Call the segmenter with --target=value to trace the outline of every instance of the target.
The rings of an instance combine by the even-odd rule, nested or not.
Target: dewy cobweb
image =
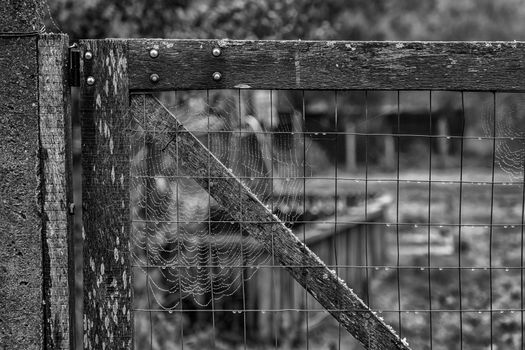
[[[137,279],[143,280],[148,298],[152,296],[155,302],[144,307],[171,310],[179,307],[181,302],[189,299],[195,306],[204,306],[233,294],[257,271],[257,266],[268,263],[271,257],[242,230],[242,223],[232,219],[194,179],[197,174],[185,174],[179,166],[179,157],[176,148],[159,144],[144,127],[146,118],[152,118],[145,109],[142,121],[135,117],[131,133],[132,155],[132,244],[131,251]],[[288,124],[272,113],[273,94],[267,91],[245,93],[236,91],[208,91],[165,93],[160,97],[163,102],[187,129],[191,131],[212,153],[238,177],[272,210],[286,223],[291,224],[302,214],[303,179],[308,176],[309,168],[304,162],[308,141],[301,132],[301,113],[291,113]],[[258,103],[264,103],[266,108],[255,108]]]
[[[484,104],[483,117],[483,132],[485,137],[496,137],[494,160],[497,167],[505,173],[509,181],[514,181],[518,182],[523,181],[524,175],[525,148],[522,146],[525,139],[525,99],[522,94],[509,93],[507,94],[499,93],[494,96],[496,101],[491,101]]]

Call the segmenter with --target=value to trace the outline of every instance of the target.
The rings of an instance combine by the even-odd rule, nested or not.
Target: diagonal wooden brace
[[[243,223],[243,228],[282,264],[298,283],[310,293],[342,326],[368,349],[410,349],[406,341],[400,339],[393,329],[381,319],[331,270],[274,215],[263,203],[190,132],[177,120],[175,116],[154,97],[149,95],[131,95],[131,113],[133,118],[141,123],[146,133],[150,132],[161,148],[178,155],[178,164],[181,171],[188,175],[193,175],[196,182],[206,190],[236,220]]]

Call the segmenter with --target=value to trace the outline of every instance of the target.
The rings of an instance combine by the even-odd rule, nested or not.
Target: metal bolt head
[[[156,49],[151,49],[149,53],[150,57],[153,58],[157,58],[159,55],[159,51]]]
[[[212,54],[215,57],[217,57],[221,55],[221,49],[219,47],[215,47],[214,49],[213,47]]]
[[[95,84],[95,78],[92,76],[88,76],[90,77],[87,77],[86,81],[87,85],[91,86]]]
[[[159,75],[154,73],[150,75],[150,81],[153,83],[157,83],[160,79]]]
[[[93,53],[90,51],[86,51],[84,55],[84,58],[87,60],[91,60],[93,57]]]
[[[222,76],[223,75],[219,72],[214,72],[212,75],[213,80],[217,81],[221,80]]]

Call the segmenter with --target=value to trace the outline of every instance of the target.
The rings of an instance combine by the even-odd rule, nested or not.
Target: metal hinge
[[[69,85],[73,87],[80,87],[80,50],[76,43],[71,45],[69,49]]]

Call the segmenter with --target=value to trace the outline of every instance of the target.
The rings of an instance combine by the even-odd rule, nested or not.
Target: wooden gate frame
[[[345,42],[198,40],[131,40],[85,40],[80,43],[82,59],[81,74],[83,142],[84,260],[84,329],[85,349],[121,341],[124,348],[132,348],[133,319],[130,310],[132,304],[131,273],[129,254],[124,252],[129,245],[129,152],[126,127],[130,122],[130,94],[136,92],[144,93],[167,90],[220,89],[413,90],[525,91],[523,52],[525,44],[513,42]],[[367,306],[331,271],[272,215],[219,161],[214,160],[211,166],[227,187],[243,188],[241,195],[244,210],[249,206],[255,222],[266,219],[281,241],[273,247],[277,258],[287,267],[306,261],[315,268],[288,267],[293,277],[304,287],[352,334],[369,349],[408,349],[408,345],[371,311],[357,312],[352,310],[368,310]],[[205,169],[211,154],[190,133],[183,133],[176,137],[178,147]],[[184,127],[155,101],[149,98],[144,103],[168,126],[179,130]],[[246,229],[264,245],[269,246],[269,235],[256,227]],[[214,190],[212,196],[235,214],[237,209],[227,196],[217,196]],[[211,184],[204,178],[200,184],[207,190]],[[200,171],[187,162],[188,170]]]
[[[86,300],[83,322],[85,348],[132,348],[131,269],[128,252],[129,220],[129,151],[123,131],[128,122],[129,94],[138,91],[229,88],[236,89],[356,89],[503,91],[525,92],[525,44],[521,42],[321,42],[287,41],[171,40],[138,40],[87,40],[82,42],[83,139],[84,197],[85,276]],[[6,1],[0,9],[0,107],[0,254],[0,346],[15,349],[73,349],[74,319],[73,294],[74,278],[71,235],[72,218],[69,75],[67,34],[48,35],[42,34],[45,0]],[[84,55],[90,49],[93,54],[91,61]],[[160,54],[155,58],[150,56],[151,48]]]

